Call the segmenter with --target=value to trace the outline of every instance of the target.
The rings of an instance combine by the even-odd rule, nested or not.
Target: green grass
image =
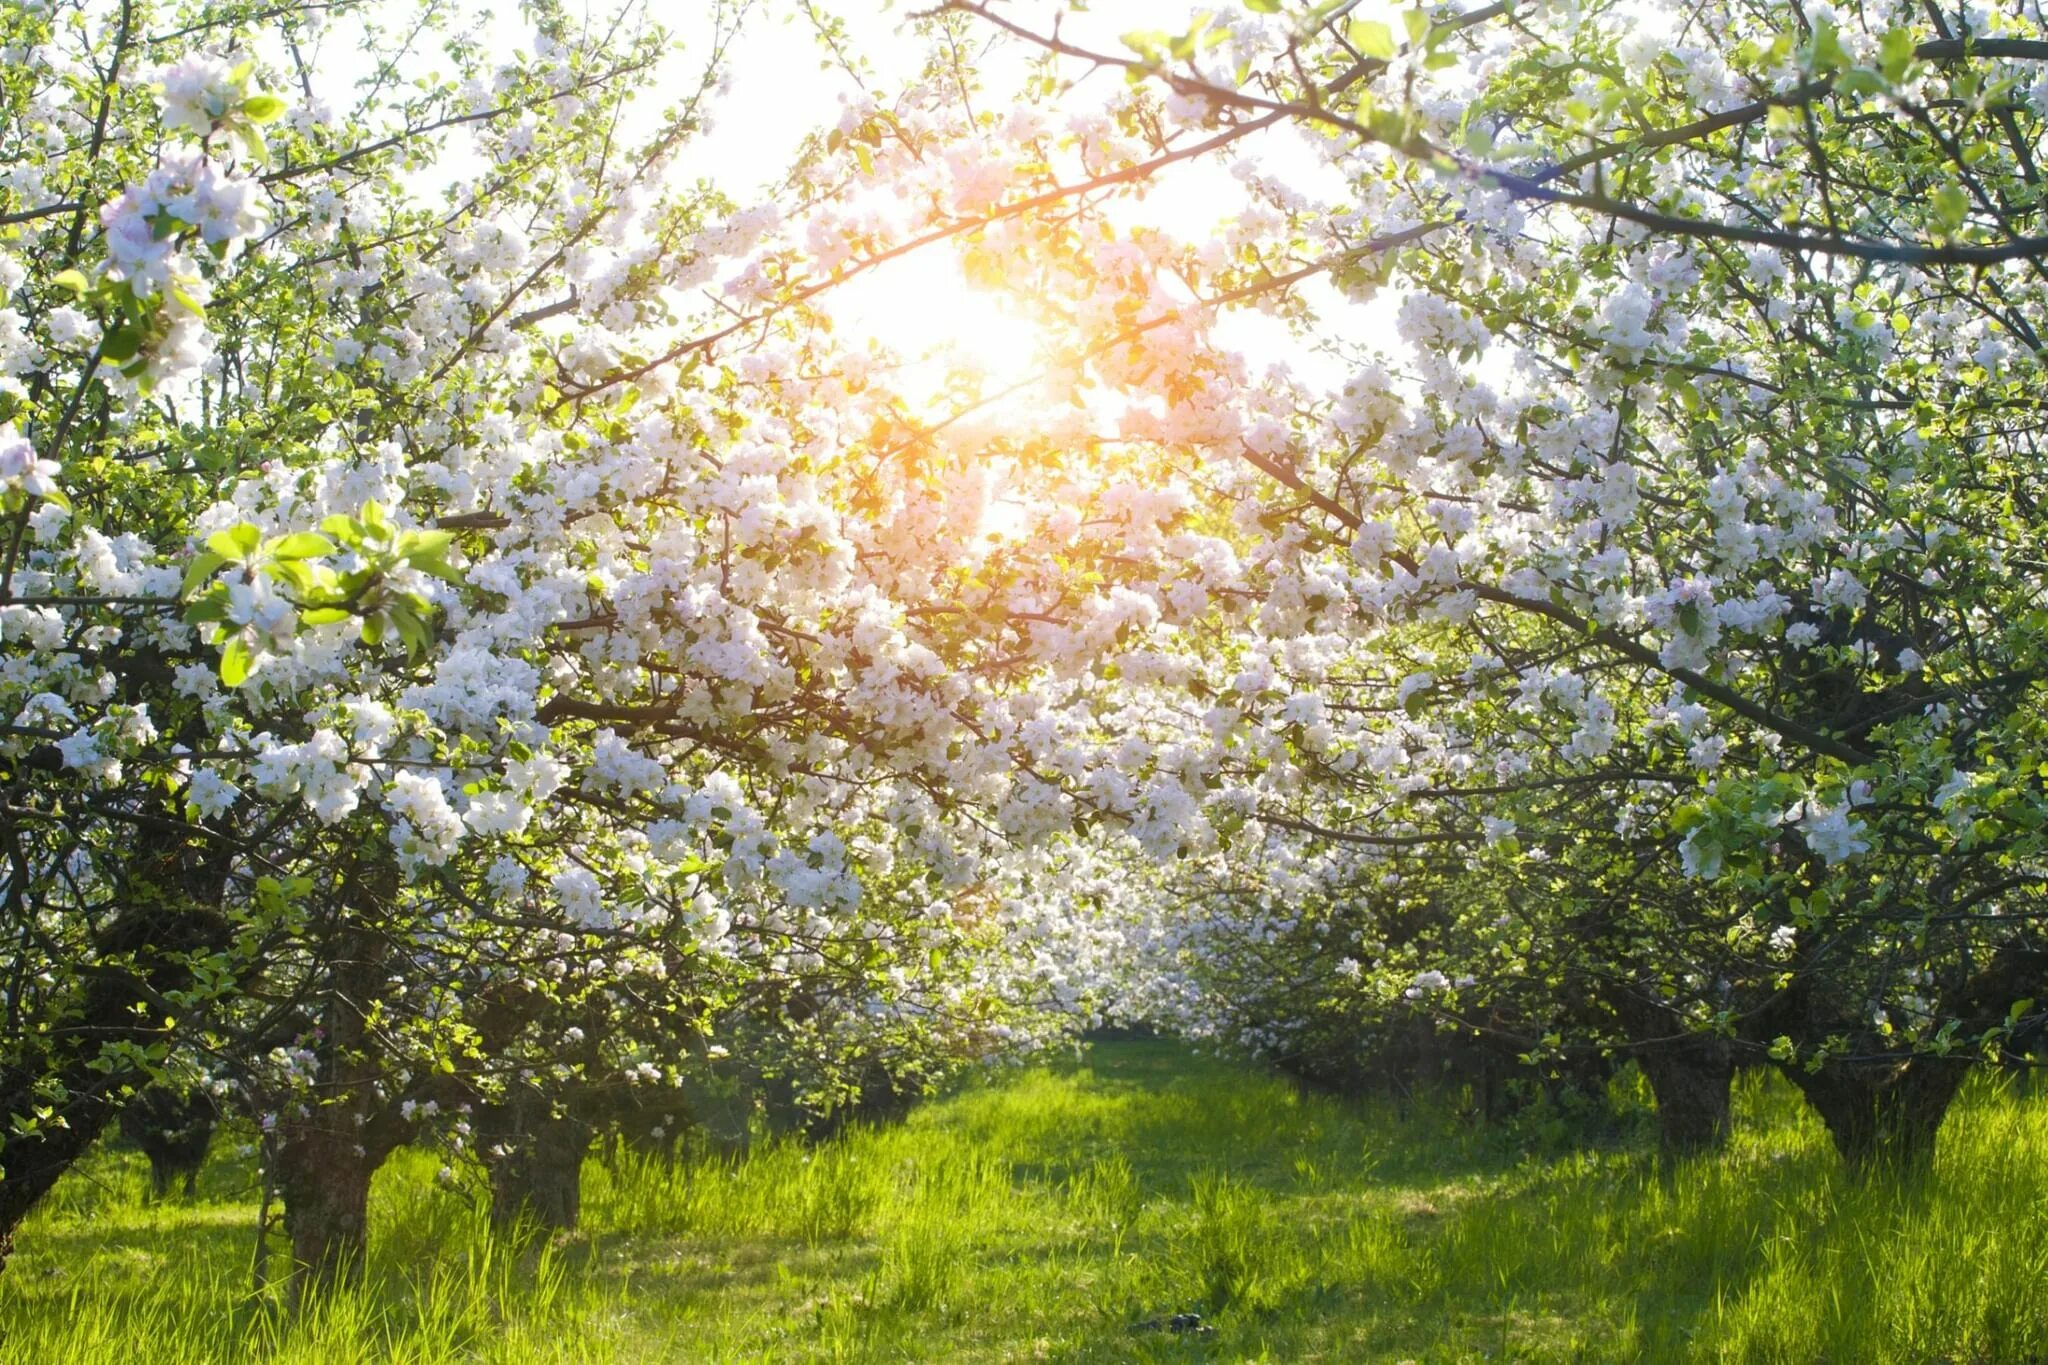
[[[1642,1141],[1573,1151],[1550,1133],[1537,1153],[1442,1113],[1304,1099],[1280,1081],[1162,1044],[1098,1045],[1083,1065],[1010,1074],[921,1108],[902,1126],[853,1133],[822,1147],[766,1146],[744,1160],[588,1167],[584,1233],[562,1245],[521,1247],[493,1238],[463,1196],[434,1187],[438,1157],[406,1152],[378,1179],[369,1282],[292,1321],[249,1302],[253,1177],[245,1161],[210,1166],[196,1201],[147,1206],[139,1159],[107,1151],[66,1180],[27,1228],[0,1283],[0,1360],[144,1362],[943,1360],[949,1361],[1454,1360],[2018,1361],[2048,1357],[2048,1106],[1987,1080],[1973,1087],[1951,1120],[1930,1182],[1913,1190],[1861,1185],[1841,1174],[1820,1131],[1784,1083],[1755,1076],[1740,1086],[1738,1134],[1728,1154],[1664,1173]],[[1204,1338],[1132,1330],[1134,1324],[1194,1310],[1219,1330]]]

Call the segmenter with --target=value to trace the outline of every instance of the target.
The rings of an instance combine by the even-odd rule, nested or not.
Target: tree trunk
[[[1730,1130],[1730,1095],[1735,1068],[1733,1050],[1727,1039],[1702,1034],[1642,1045],[1634,1053],[1654,1096],[1662,1152],[1666,1160],[1712,1152],[1725,1146]]]
[[[397,874],[386,850],[377,848],[343,880],[345,927],[330,941],[316,1052],[319,1064],[310,1094],[289,1101],[279,1123],[277,1186],[284,1200],[284,1225],[291,1245],[294,1307],[310,1294],[359,1280],[366,1259],[368,1240],[368,1199],[372,1174],[405,1136],[378,1095],[383,1070],[367,1020],[385,985],[386,940],[375,928],[376,913],[397,893]]]
[[[1888,1170],[1908,1175],[1923,1174],[1931,1167],[1942,1121],[1972,1067],[1972,1054],[1949,1056],[1901,1051],[1892,1056],[1857,1062],[1831,1062],[1815,1073],[1793,1064],[1781,1068],[1819,1114],[1846,1165],[1859,1172]],[[1934,1017],[1948,1019],[1960,1040],[1996,1036],[2019,1003],[2048,995],[2048,950],[2018,939],[2005,944],[1968,975],[1951,981],[1940,993]],[[1767,1026],[1801,1043],[1849,1031],[1841,1015],[1813,1009],[1809,979],[1803,976]],[[2000,1056],[2009,1056],[2010,1039],[2001,1039]]]
[[[1968,1061],[1921,1056],[1883,1066],[1836,1065],[1813,1074],[1798,1066],[1783,1068],[1820,1116],[1840,1156],[1852,1170],[1862,1174],[1885,1172],[1909,1176],[1925,1174],[1932,1166],[1939,1128],[1969,1069]]]
[[[366,1258],[368,1241],[368,1199],[374,1164],[358,1141],[358,1133],[320,1122],[322,1110],[315,1110],[312,1119],[294,1124],[278,1147],[277,1187],[284,1199],[284,1227],[291,1246],[294,1306],[304,1302],[307,1296],[359,1280]],[[338,1115],[341,1106],[326,1112]]]
[[[1599,1000],[1620,1024],[1628,1043],[1627,1054],[1635,1059],[1652,1091],[1659,1130],[1660,1148],[1664,1160],[1713,1152],[1724,1147],[1731,1129],[1730,1096],[1735,1068],[1735,1046],[1729,1038],[1697,1031],[1668,1003],[1640,990],[1610,988]]]
[[[591,1129],[580,1117],[555,1111],[545,1096],[523,1089],[510,1098],[502,1110],[505,1130],[496,1143],[504,1152],[489,1163],[493,1220],[503,1228],[527,1222],[554,1231],[574,1231],[580,1216],[580,1171],[591,1144]]]
[[[191,986],[190,956],[219,950],[228,940],[228,925],[218,909],[228,859],[222,849],[188,844],[181,833],[146,827],[139,831],[121,890],[125,910],[95,939],[89,957],[76,967],[83,984],[62,1015],[6,1039],[0,1058],[0,1175],[0,1266],[4,1266],[18,1224],[118,1116],[127,1089],[149,1079],[120,1049],[164,1041],[162,998]],[[45,1108],[55,1109],[22,1133],[7,1130]]]
[[[57,1082],[69,1097],[57,1113],[27,1133],[8,1135],[0,1144],[0,1269],[12,1253],[14,1231],[62,1175],[86,1152],[113,1120],[119,1107],[107,1094],[109,1076],[88,1069],[84,1056],[65,1069],[28,1066],[9,1068],[0,1090],[0,1117],[29,1114],[48,1102],[39,1083]]]
[[[204,1164],[218,1114],[214,1099],[203,1091],[153,1084],[145,1086],[122,1106],[119,1117],[122,1134],[145,1154],[149,1161],[155,1198],[160,1201],[168,1197],[174,1180],[182,1178],[184,1194],[189,1198],[196,1193],[196,1173]]]

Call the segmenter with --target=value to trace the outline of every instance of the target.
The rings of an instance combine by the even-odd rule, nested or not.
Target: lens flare
[[[887,263],[834,291],[827,308],[843,341],[855,346],[871,341],[902,361],[889,382],[914,407],[931,416],[942,416],[948,398],[955,395],[985,396],[1030,380],[1043,368],[1044,339],[1040,329],[998,291],[969,282],[955,253],[944,244],[936,244]]]

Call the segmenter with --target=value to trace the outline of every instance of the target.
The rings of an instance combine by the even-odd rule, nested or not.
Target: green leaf
[[[1281,6],[1280,0],[1244,0],[1247,9],[1254,13],[1267,14],[1279,13]]]
[[[272,562],[268,567],[268,572],[271,577],[286,584],[295,592],[303,596],[313,589],[312,573],[306,563],[296,559],[280,559]]]
[[[1901,80],[1912,61],[1916,45],[1910,32],[1902,27],[1889,30],[1882,36],[1879,46],[1879,69],[1888,82],[1895,84]]]
[[[410,607],[403,605],[393,605],[388,613],[392,625],[407,649],[408,656],[415,660],[425,656],[431,650],[432,632],[418,614]]]
[[[228,561],[221,556],[209,551],[200,554],[187,566],[179,594],[181,599],[189,596]]]
[[[337,607],[317,607],[304,610],[299,614],[302,623],[314,626],[336,623],[350,619],[351,613],[345,609]]]
[[[320,524],[320,529],[342,544],[352,548],[359,547],[363,541],[363,527],[356,519],[345,514],[336,513],[324,518]]]
[[[1810,50],[1810,67],[1817,72],[1830,72],[1842,69],[1851,64],[1850,56],[1841,42],[1839,30],[1833,22],[1823,22],[1815,28]]]
[[[1383,60],[1391,59],[1396,53],[1396,46],[1391,28],[1387,24],[1376,21],[1359,19],[1352,21],[1349,30],[1349,37],[1353,46],[1364,56]]]
[[[1411,43],[1421,43],[1430,30],[1430,21],[1421,9],[1411,9],[1402,14],[1404,28]]]
[[[455,532],[443,530],[425,530],[421,531],[409,531],[400,536],[394,547],[396,553],[410,560],[442,557],[455,539]]]
[[[209,551],[220,556],[225,563],[244,563],[261,543],[261,533],[254,525],[243,523],[234,527],[214,533],[206,540],[206,546]]]
[[[322,557],[336,552],[337,545],[325,535],[312,532],[296,532],[273,541],[270,547],[270,554],[277,559],[293,560]]]
[[[227,603],[224,593],[211,593],[195,600],[181,616],[186,625],[198,626],[224,621],[227,613]]]
[[[132,324],[123,324],[107,332],[102,341],[100,355],[105,360],[118,366],[134,359],[140,352],[142,337],[140,330]]]
[[[75,295],[82,297],[91,287],[90,282],[81,270],[73,268],[64,270],[52,278],[51,283],[54,287],[69,290]]]
[[[231,688],[238,687],[247,679],[254,662],[253,653],[244,637],[238,634],[229,640],[222,652],[220,662],[220,675],[222,683]]]
[[[467,582],[466,575],[439,557],[430,559],[417,558],[412,561],[414,567],[419,570],[454,586],[464,586]]]
[[[261,124],[274,121],[285,112],[286,104],[280,97],[268,94],[258,94],[247,98],[242,107],[242,114],[253,123]]]
[[[1409,130],[1405,115],[1401,111],[1390,109],[1374,110],[1367,123],[1371,134],[1380,141],[1391,146],[1399,146],[1407,141]]]
[[[1943,228],[1952,231],[1962,225],[1968,208],[1968,201],[1964,191],[1957,185],[1946,185],[1932,196],[1937,219]]]

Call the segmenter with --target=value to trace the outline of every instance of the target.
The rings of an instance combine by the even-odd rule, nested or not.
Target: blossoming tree
[[[1445,1005],[1519,974],[1561,997],[1596,979],[1617,992],[1559,1025],[1660,1058],[1704,1039],[1775,1060],[1806,1089],[1848,1156],[1923,1155],[1967,1062],[2024,1047],[2040,1015],[2040,528],[2039,16],[1910,9],[1448,7],[1397,12],[1260,0],[1100,45],[1059,23],[1063,7],[954,2],[923,18],[933,64],[898,93],[869,82],[760,203],[676,170],[712,128],[727,44],[747,6],[718,7],[686,80],[641,8],[591,27],[543,3],[516,59],[432,6],[120,3],[7,10],[0,203],[0,624],[10,976],[0,1054],[0,1227],[10,1229],[172,1047],[209,1048],[282,1098],[278,1153],[299,1264],[330,1273],[355,1257],[377,1144],[409,1138],[444,1061],[496,1100],[541,1075],[581,1084],[675,1051],[682,1017],[820,997],[807,973],[839,962],[862,1010],[1040,998],[1085,1015],[1101,982],[1061,976],[1048,944],[1108,967],[1091,839],[1175,857],[1300,868],[1378,915],[1438,906],[1437,959],[1333,955],[1333,989],[1421,990]],[[1039,329],[1029,375],[951,369],[926,399],[902,356],[843,331],[831,300],[852,284],[938,252]],[[1144,222],[1142,195],[1201,168],[1228,167],[1222,222]],[[1260,311],[1288,325],[1287,364],[1232,343],[1229,319]],[[1173,880],[1134,875],[1140,932],[1170,939]],[[366,53],[352,88],[331,89],[322,43]],[[1034,876],[1085,892],[1063,910]],[[655,981],[672,1009],[632,1012]]]
[[[1308,720],[1255,781],[1300,803],[1272,826],[1394,848],[1413,840],[1511,846],[1528,896],[1495,933],[1417,977],[1438,988],[1504,951],[1556,960],[1587,929],[1588,887],[1631,940],[1654,940],[1653,1027],[1718,1033],[1779,1062],[1812,1099],[1847,1155],[1922,1157],[1969,1059],[1998,1056],[2031,1035],[2040,993],[2039,633],[2036,411],[2043,241],[2036,211],[2044,47],[2035,17],[1973,9],[1753,10],[1705,4],[1604,11],[1502,5],[1371,17],[1349,7],[1266,4],[1101,48],[1062,37],[1052,14],[961,1],[948,7],[1038,46],[1061,71],[1122,70],[1175,116],[1223,138],[1300,130],[1320,161],[1315,187],[1268,183],[1268,213],[1240,219],[1231,251],[1187,260],[1213,301],[1327,278],[1342,296],[1389,295],[1400,345],[1376,344],[1329,295],[1291,304],[1300,330],[1371,357],[1337,392],[1292,385],[1282,421],[1222,435],[1210,452],[1253,469],[1275,532],[1260,561],[1269,658],[1320,632],[1344,641],[1309,669],[1272,670],[1229,702],[1254,739]],[[1227,377],[1209,369],[1183,402],[1206,412]],[[1746,936],[1747,980],[1730,982],[1726,935]],[[1674,900],[1654,883],[1712,887]]]

